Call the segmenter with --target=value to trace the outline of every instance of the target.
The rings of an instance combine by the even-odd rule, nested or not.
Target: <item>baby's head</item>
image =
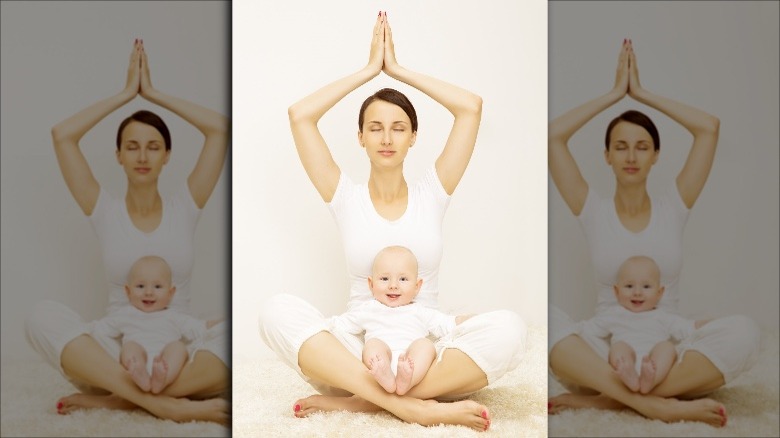
[[[130,304],[143,312],[152,312],[166,309],[175,293],[175,287],[172,283],[172,272],[167,262],[159,256],[146,256],[137,260],[132,266],[128,275],[125,290]]]
[[[374,298],[383,304],[390,307],[398,307],[411,303],[421,288],[422,279],[418,279],[418,263],[416,258],[410,250],[401,246],[391,246],[385,248],[378,253],[373,262],[372,273],[368,280],[368,284]]]
[[[619,269],[616,283],[613,287],[618,303],[623,307],[633,312],[640,312],[652,310],[656,307],[664,292],[664,287],[660,283],[660,269],[652,258],[644,256],[634,256],[626,260]]]

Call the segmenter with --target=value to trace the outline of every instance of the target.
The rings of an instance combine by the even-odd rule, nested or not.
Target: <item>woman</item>
[[[194,227],[219,178],[227,153],[229,124],[227,118],[213,111],[165,94],[152,87],[143,41],[136,38],[130,58],[125,87],[120,93],[92,105],[55,126],[52,130],[53,143],[61,171],[69,190],[97,233],[110,286],[109,312],[128,302],[123,289],[125,278],[134,260],[144,255],[155,254],[163,257],[171,264],[175,283],[181,296],[174,299],[172,306],[189,312],[189,280],[192,268]],[[179,421],[204,420],[226,423],[228,419],[228,405],[224,399],[214,397],[228,388],[227,343],[224,323],[211,328],[204,340],[194,342],[190,350],[191,361],[185,366],[177,379],[160,395],[143,392],[134,384],[118,361],[119,345],[117,341],[90,330],[90,325],[68,307],[52,301],[38,303],[27,323],[27,336],[32,346],[82,392],[62,398],[57,403],[58,413],[66,414],[76,409],[98,407],[125,409],[140,407],[161,418]],[[79,146],[80,139],[104,117],[136,97],[138,95],[175,113],[204,133],[205,142],[194,169],[175,196],[162,198],[158,190],[158,177],[170,157],[171,141],[167,127],[159,117],[148,111],[139,111],[123,121],[118,130],[116,155],[127,176],[127,192],[123,199],[113,199],[96,181]],[[187,398],[206,399],[193,402]]]
[[[473,151],[481,117],[481,98],[460,88],[403,68],[396,61],[391,31],[386,14],[380,13],[375,23],[368,64],[361,70],[322,88],[289,108],[291,128],[300,159],[311,181],[334,215],[341,231],[350,270],[351,283],[350,306],[372,298],[367,283],[373,258],[380,249],[391,244],[409,247],[418,256],[423,286],[417,301],[437,307],[437,277],[441,254],[442,237],[441,222],[450,197],[464,173]],[[361,340],[333,329],[321,313],[300,298],[280,294],[267,302],[261,314],[261,336],[279,357],[324,395],[315,395],[295,402],[293,409],[298,418],[318,411],[345,410],[357,412],[387,410],[405,421],[427,425],[443,423],[463,425],[482,432],[491,424],[488,410],[472,400],[437,404],[433,399],[457,399],[483,388],[518,364],[525,339],[525,327],[517,315],[506,310],[476,316],[461,324],[454,334],[437,342],[438,360],[432,365],[425,378],[404,397],[387,393],[370,375],[360,360]],[[367,184],[356,185],[337,167],[317,126],[318,120],[348,93],[377,76],[381,72],[420,90],[448,109],[454,116],[453,126],[441,155],[420,182],[409,186],[404,178],[402,164],[416,140],[417,118],[414,109],[405,96],[395,90],[383,89],[367,99],[360,110],[358,140],[369,158],[371,170]]]
[[[549,123],[549,165],[552,178],[567,205],[583,225],[600,286],[597,311],[617,304],[610,290],[619,266],[628,256],[640,254],[652,257],[659,263],[666,292],[659,306],[677,311],[678,296],[677,283],[682,261],[682,231],[689,212],[702,190],[712,166],[718,137],[719,120],[703,111],[652,93],[641,87],[632,41],[624,40],[620,53],[614,88],[608,93],[568,112]],[[718,427],[727,424],[726,408],[716,401],[700,397],[722,386],[754,363],[758,353],[758,328],[750,319],[740,316],[726,317],[709,322],[678,346],[678,360],[665,379],[648,395],[631,392],[619,380],[605,359],[608,346],[604,340],[575,335],[573,322],[558,309],[552,308],[549,366],[561,382],[571,387],[595,390],[599,395],[565,394],[549,399],[548,412],[555,413],[568,408],[590,407],[610,409],[632,408],[648,418],[666,421],[702,421]],[[694,139],[686,162],[676,179],[674,185],[665,196],[651,197],[646,188],[648,174],[658,158],[660,146],[657,130],[648,117],[637,111],[628,111],[614,120],[607,129],[605,158],[616,177],[616,191],[612,198],[601,200],[590,190],[568,148],[568,140],[590,119],[627,95],[662,112],[690,131]]]

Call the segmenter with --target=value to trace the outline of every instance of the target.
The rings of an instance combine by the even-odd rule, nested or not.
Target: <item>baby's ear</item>
[[[367,279],[368,286],[370,290],[373,290],[373,282],[372,277],[368,276]]]
[[[417,282],[416,287],[417,291],[419,291],[423,283],[423,279],[421,278],[419,278]]]
[[[169,289],[169,294],[172,295],[176,292],[176,288],[175,286],[171,286],[170,291]]]
[[[619,289],[617,285],[613,285],[613,291],[616,297],[618,297],[619,293]]]
[[[665,286],[661,286],[658,291],[659,295],[662,295],[665,291]]]

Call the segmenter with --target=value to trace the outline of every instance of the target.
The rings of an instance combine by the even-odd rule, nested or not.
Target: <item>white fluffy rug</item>
[[[493,385],[472,396],[472,399],[487,406],[491,413],[492,420],[491,429],[484,434],[459,426],[444,426],[426,427],[405,423],[388,413],[362,414],[343,412],[318,413],[302,420],[293,416],[292,405],[296,399],[314,394],[313,389],[301,380],[298,375],[275,358],[250,360],[233,364],[233,437],[335,437],[339,436],[360,437],[461,437],[484,436],[509,437],[547,437],[546,399],[547,393],[546,327],[529,328],[528,350],[524,360],[517,369],[502,378]]]
[[[728,422],[725,428],[715,428],[698,422],[684,422],[669,424],[647,419],[631,411],[612,412],[589,409],[565,411],[549,418],[549,436],[611,436],[624,437],[635,436],[680,437],[684,436],[711,437],[780,437],[779,404],[779,342],[777,334],[763,333],[761,351],[758,363],[748,372],[739,377],[725,387],[713,392],[709,397],[724,404],[728,414]],[[556,395],[566,391],[557,381],[551,379],[549,383],[550,393]]]
[[[59,415],[56,411],[56,400],[77,391],[58,372],[39,359],[29,362],[2,357],[1,412],[0,437],[86,437],[90,436],[101,437],[115,436],[124,437],[223,437],[230,436],[230,429],[215,423],[205,422],[178,423],[158,419],[142,410],[130,411],[115,411],[103,409],[96,409],[77,411],[67,415]]]

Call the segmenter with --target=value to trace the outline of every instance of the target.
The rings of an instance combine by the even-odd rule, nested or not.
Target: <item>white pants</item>
[[[70,308],[58,302],[46,300],[36,304],[30,316],[26,321],[25,331],[28,342],[44,359],[56,369],[78,389],[85,393],[102,393],[106,391],[73,380],[67,376],[61,366],[61,355],[64,348],[69,342],[81,335],[89,335],[112,357],[118,362],[121,350],[120,340],[92,330],[92,324],[86,321]],[[202,339],[198,339],[186,345],[191,362],[197,351],[204,350],[212,353],[228,366],[229,342],[227,338],[227,326],[225,322],[221,322],[206,331]]]
[[[267,301],[261,310],[260,319],[260,336],[267,345],[277,353],[278,357],[320,393],[328,395],[350,395],[346,391],[313,381],[303,374],[298,364],[298,354],[302,344],[313,335],[323,331],[331,332],[351,354],[361,361],[364,338],[334,329],[330,319],[323,316],[321,312],[302,299],[292,295],[282,294],[273,297]],[[441,360],[443,351],[449,348],[457,349],[469,356],[486,375],[489,385],[518,366],[525,351],[527,332],[525,324],[515,312],[500,310],[477,315],[457,325],[453,332],[435,342],[437,361]],[[458,398],[469,394],[458,394]]]
[[[686,351],[696,351],[706,356],[722,374],[726,383],[731,381],[742,373],[753,367],[758,359],[760,347],[760,329],[750,318],[740,315],[734,315],[713,320],[693,332],[693,334],[679,343],[676,348],[679,363],[682,359]],[[548,354],[554,345],[567,336],[574,334],[581,336],[592,349],[601,357],[607,360],[610,346],[608,340],[587,333],[577,334],[577,325],[566,313],[556,306],[550,306],[549,323]],[[579,392],[583,389],[559,380],[551,371],[551,374],[572,392]]]

